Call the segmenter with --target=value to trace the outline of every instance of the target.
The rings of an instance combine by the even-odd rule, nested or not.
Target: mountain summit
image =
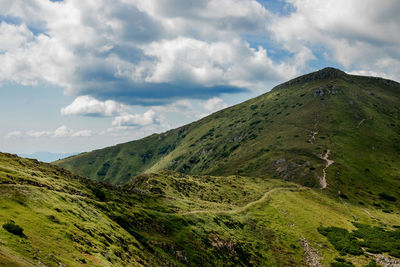
[[[342,71],[338,69],[330,67],[325,68],[318,71],[303,75],[288,81],[275,87],[274,89],[276,89],[296,84],[297,83],[302,83],[309,82],[317,80],[331,79],[342,78],[348,77],[349,75]]]

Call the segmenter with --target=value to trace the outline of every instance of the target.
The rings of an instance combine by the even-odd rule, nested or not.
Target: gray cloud
[[[19,27],[24,27],[24,39],[13,38],[20,45],[6,48],[6,53],[0,56],[6,64],[0,75],[0,82],[10,80],[26,84],[32,84],[43,81],[52,83],[64,87],[67,93],[74,95],[91,95],[100,100],[117,100],[129,104],[161,104],[173,99],[190,97],[203,99],[222,94],[262,88],[265,81],[280,80],[296,71],[292,65],[275,64],[264,50],[251,48],[240,36],[241,32],[255,32],[265,29],[265,22],[268,12],[255,1],[188,1],[168,0],[137,2],[102,0],[95,3],[91,2],[72,0],[54,3],[31,0],[23,3],[16,1],[6,1],[0,5],[0,9],[5,15],[14,17],[21,21],[19,25],[10,25],[4,22],[10,33]],[[30,27],[35,27],[41,31],[28,37]]]
[[[375,73],[381,76],[400,79],[400,53],[397,49],[400,45],[400,19],[397,15],[400,9],[400,2],[393,0],[384,1],[364,0],[347,1],[343,0],[333,1],[324,1],[312,0],[307,2],[299,0],[286,0],[294,6],[294,11],[288,16],[276,16],[269,25],[269,30],[274,34],[274,38],[286,49],[294,53],[305,48],[315,51],[321,51],[330,62],[336,62],[349,71],[356,69],[361,73]]]
[[[130,1],[100,0],[95,2],[72,0],[58,2],[31,0],[22,2],[7,0],[0,4],[3,21],[0,25],[0,61],[0,82],[9,81],[25,84],[47,82],[64,87],[67,93],[75,96],[90,95],[101,101],[113,100],[129,104],[153,105],[166,103],[181,98],[193,98],[206,99],[226,93],[235,93],[247,90],[263,90],[277,82],[292,77],[307,68],[309,62],[316,58],[315,51],[319,50],[326,60],[343,65],[347,70],[372,71],[393,77],[400,77],[400,23],[396,12],[400,10],[398,1],[377,2],[372,0],[340,1],[312,1],[308,4],[299,0],[286,0],[293,7],[291,13],[273,14],[256,1],[214,0],[201,1],[165,0]],[[271,47],[254,47],[246,40],[246,36],[265,37]],[[271,59],[270,52],[276,48],[285,51],[288,56]]]

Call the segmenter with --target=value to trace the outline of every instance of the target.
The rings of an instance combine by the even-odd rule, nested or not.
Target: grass
[[[243,177],[235,175],[230,177],[188,175],[169,171],[138,176],[122,187],[100,183],[74,175],[60,168],[6,154],[0,154],[0,192],[2,196],[0,203],[0,223],[3,224],[11,220],[24,229],[25,238],[21,238],[3,229],[0,233],[0,263],[12,260],[34,264],[41,262],[49,266],[56,266],[60,263],[71,266],[108,266],[124,266],[172,264],[179,266],[196,265],[211,266],[229,264],[233,265],[276,266],[300,266],[305,264],[305,253],[300,241],[304,239],[320,254],[320,262],[327,265],[337,262],[335,258],[340,257],[340,251],[317,231],[319,227],[337,227],[354,234],[363,229],[360,225],[385,229],[391,234],[400,221],[399,212],[385,213],[373,206],[359,206],[325,194],[318,189],[312,189],[276,179]],[[367,265],[371,260],[368,255],[355,255],[347,254],[345,259],[357,266]],[[354,224],[354,220],[360,223],[359,228]]]

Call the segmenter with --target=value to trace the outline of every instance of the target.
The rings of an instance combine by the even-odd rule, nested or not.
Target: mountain
[[[388,207],[385,211],[376,206],[349,203],[346,198],[338,196],[334,197],[319,189],[311,188],[278,179],[259,177],[192,175],[168,171],[140,175],[119,186],[98,182],[75,175],[59,167],[29,159],[20,158],[14,155],[0,153],[0,266],[321,266],[377,266],[376,262],[385,266],[398,266],[400,262],[400,211],[396,205],[398,198],[386,195],[381,196],[379,203]]]
[[[58,160],[78,154],[79,153],[55,153],[44,151],[39,151],[41,152],[37,152],[30,154],[18,154],[20,157],[36,159],[43,162],[52,162]]]
[[[0,266],[274,266],[400,266],[400,84],[386,79],[349,75],[337,69],[327,68],[294,79],[276,87],[270,92],[177,129],[135,141],[70,157],[56,162],[57,166],[0,152]]]
[[[314,188],[321,188],[330,193],[349,199],[353,202],[373,204],[384,210],[388,208],[378,200],[382,194],[394,195],[399,198],[400,178],[400,83],[380,78],[350,75],[333,68],[326,68],[319,71],[299,77],[277,86],[269,92],[240,104],[227,108],[195,122],[161,134],[154,134],[143,139],[81,154],[55,162],[58,165],[78,174],[95,180],[123,184],[136,175],[168,169],[187,174],[228,176],[237,175],[252,177],[272,177]]]

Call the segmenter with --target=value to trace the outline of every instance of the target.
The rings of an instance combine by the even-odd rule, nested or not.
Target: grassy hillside
[[[239,175],[251,177],[273,177],[315,188],[326,188],[330,192],[350,199],[354,202],[373,204],[388,212],[393,208],[381,199],[385,194],[399,199],[400,182],[400,85],[395,82],[378,78],[349,75],[335,69],[327,68],[320,71],[299,77],[276,87],[270,92],[237,105],[215,113],[196,122],[162,134],[155,134],[143,139],[75,156],[55,162],[60,166],[92,179],[120,184],[141,173],[156,172],[167,169],[189,174],[232,175]],[[333,163],[327,167],[328,162]]]
[[[0,154],[0,245],[0,265],[11,266],[111,266],[192,266],[196,265],[209,266],[221,265],[242,266],[317,266],[350,263],[359,266],[385,262],[400,263],[397,255],[400,220],[399,210],[394,205],[391,213],[384,212],[378,207],[351,203],[341,197],[328,196],[319,189],[313,189],[277,179],[240,177],[235,175],[226,177],[186,175],[170,171],[140,175],[123,186],[104,184],[76,176],[61,168],[7,154]],[[389,204],[398,200],[384,199]],[[376,236],[389,236],[383,241]]]

